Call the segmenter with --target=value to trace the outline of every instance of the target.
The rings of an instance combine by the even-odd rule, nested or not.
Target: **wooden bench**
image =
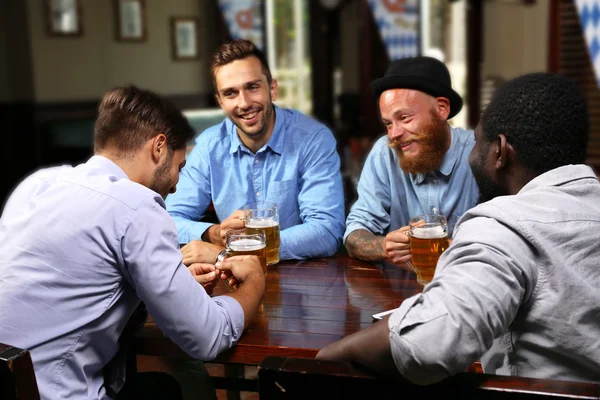
[[[32,362],[29,351],[21,349],[8,345],[0,343],[0,399],[5,400],[39,400],[40,398]]]
[[[394,380],[377,377],[358,369],[349,363],[297,358],[275,357],[266,357],[258,368],[258,382],[260,399],[304,399],[317,398],[346,399],[350,398],[403,399],[500,399],[600,399],[600,385],[595,383],[550,380],[468,373],[461,373],[436,384],[427,386],[419,386],[404,380]]]

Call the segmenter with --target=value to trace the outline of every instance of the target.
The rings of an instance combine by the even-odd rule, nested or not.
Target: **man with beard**
[[[398,310],[385,320],[322,349],[316,358],[354,361],[379,373],[401,375],[417,384],[428,384],[465,370],[475,361],[480,359],[485,373],[566,380],[600,381],[600,324],[600,250],[596,235],[600,227],[600,184],[593,170],[585,164],[588,130],[588,117],[585,101],[577,86],[560,75],[537,72],[517,78],[500,87],[483,113],[475,134],[476,142],[469,159],[484,200],[490,200],[466,212],[457,224],[453,244],[440,257],[434,279],[421,293],[404,301]]]
[[[409,218],[423,214],[441,214],[447,217],[450,237],[458,217],[476,204],[478,193],[477,187],[467,163],[467,157],[474,144],[473,131],[450,127],[446,121],[459,113],[463,103],[461,97],[452,89],[449,72],[443,63],[431,57],[404,58],[392,62],[384,77],[376,80],[372,84],[374,95],[378,99],[380,114],[388,136],[380,138],[375,144],[365,162],[358,186],[358,198],[348,215],[344,241],[348,253],[353,257],[370,261],[385,260],[390,263],[401,266],[411,259],[409,239],[406,234]]]
[[[331,256],[339,249],[344,228],[344,204],[339,157],[336,150],[336,141],[328,128],[297,111],[277,107],[272,103],[277,97],[277,81],[272,78],[265,56],[251,41],[236,40],[222,46],[214,56],[211,68],[216,99],[227,117],[222,123],[212,127],[200,134],[182,172],[178,192],[167,199],[167,208],[176,223],[181,243],[189,243],[186,247],[190,260],[194,260],[194,246],[200,240],[223,246],[227,230],[244,228],[243,211],[244,205],[265,201],[277,203],[279,209],[281,237],[279,256],[281,260]],[[200,222],[212,202],[220,224]]]
[[[161,330],[193,358],[210,359],[234,345],[255,314],[265,289],[265,279],[258,257],[232,257],[220,266],[223,274],[213,266],[214,256],[185,268],[178,244],[175,226],[165,208],[163,198],[175,191],[179,173],[185,162],[186,144],[195,134],[184,116],[172,105],[152,93],[131,86],[108,91],[101,102],[94,130],[95,155],[84,164],[43,169],[26,178],[9,198],[0,222],[0,342],[30,350],[41,399],[182,398],[177,382],[167,383],[158,375],[137,377],[137,385],[123,385],[123,351],[119,352],[119,337],[133,325],[125,326],[142,300]],[[240,282],[238,291],[211,299],[200,283],[211,289],[215,279],[228,278],[230,273]]]

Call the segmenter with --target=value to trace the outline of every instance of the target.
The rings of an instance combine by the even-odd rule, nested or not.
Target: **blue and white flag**
[[[388,53],[391,60],[419,55],[419,0],[369,0],[369,5],[379,31]]]
[[[597,84],[600,85],[600,0],[576,0],[576,5],[580,20],[588,51],[595,73]]]
[[[264,49],[263,27],[262,6],[263,0],[219,0],[219,5],[231,35],[232,39],[246,39],[252,41],[259,49]]]

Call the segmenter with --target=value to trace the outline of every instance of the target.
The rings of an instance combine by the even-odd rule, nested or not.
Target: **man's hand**
[[[201,284],[209,295],[212,294],[213,290],[215,286],[218,282],[221,271],[212,264],[206,263],[194,263],[190,265],[189,264],[188,269],[197,282]]]
[[[388,261],[392,264],[402,266],[404,267],[412,258],[410,247],[409,226],[404,226],[397,230],[391,232],[386,235],[384,243],[384,247],[387,254]]]
[[[211,243],[222,246],[225,246],[226,232],[230,230],[239,230],[244,229],[245,225],[245,221],[242,219],[245,214],[243,210],[237,210],[233,213],[220,224],[212,225],[205,233],[202,239]]]
[[[224,247],[198,240],[194,240],[182,247],[181,250],[183,257],[183,262],[187,267],[195,263],[209,263],[214,264],[217,256]]]
[[[229,257],[216,266],[221,270],[221,278],[224,279],[235,278],[238,282],[242,284],[250,277],[255,274],[262,276],[264,280],[264,275],[260,261],[256,256],[243,255],[241,256],[237,256]]]

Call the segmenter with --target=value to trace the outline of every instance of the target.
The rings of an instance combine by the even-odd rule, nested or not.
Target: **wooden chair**
[[[12,346],[0,343],[0,399],[5,400],[39,400],[40,398],[32,362],[29,351],[20,349]]]
[[[258,368],[258,382],[260,399],[304,399],[317,398],[340,399],[365,398],[388,399],[499,399],[600,399],[600,384],[491,375],[472,373],[461,373],[434,385],[424,386],[415,385],[405,380],[393,380],[376,377],[360,370],[348,363],[296,358],[276,357],[266,357]]]

